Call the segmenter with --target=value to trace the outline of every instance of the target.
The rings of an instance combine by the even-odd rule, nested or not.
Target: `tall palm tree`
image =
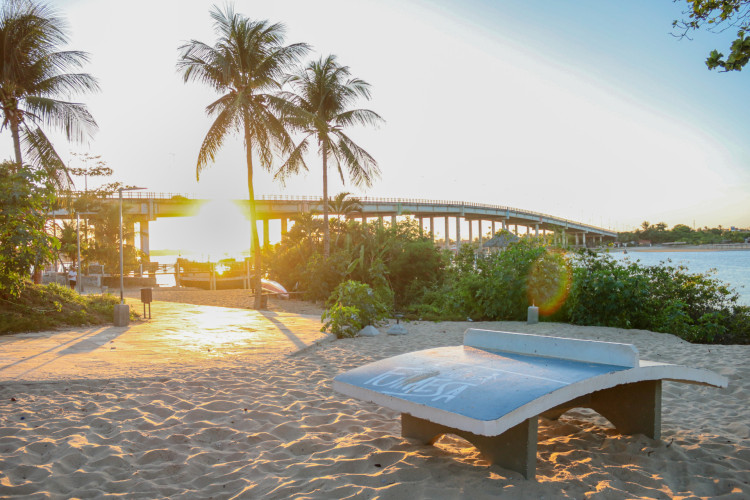
[[[267,21],[252,21],[235,12],[231,5],[223,11],[216,7],[211,11],[217,42],[213,47],[195,39],[180,47],[180,57],[177,66],[186,81],[196,81],[208,85],[222,95],[206,107],[207,114],[215,118],[199,150],[196,171],[198,180],[202,171],[214,158],[229,133],[237,132],[243,135],[246,154],[247,178],[251,218],[251,233],[255,272],[255,308],[261,308],[261,255],[256,223],[257,219],[253,181],[253,154],[258,156],[262,168],[271,169],[274,152],[286,150],[293,144],[279,113],[285,102],[272,93],[281,87],[279,80],[288,68],[307,52],[309,46],[301,43],[283,46],[285,27],[281,24],[271,24]]]
[[[4,4],[0,13],[0,109],[4,115],[0,130],[9,127],[13,139],[16,169],[23,163],[22,144],[31,163],[44,168],[59,188],[68,188],[71,183],[65,166],[40,126],[44,125],[62,129],[69,140],[83,141],[97,129],[96,123],[84,104],[56,99],[59,94],[70,95],[100,90],[97,81],[90,74],[69,72],[83,66],[89,59],[85,52],[60,50],[69,40],[66,23],[48,6],[24,0],[11,0]]]
[[[349,68],[338,64],[335,56],[330,55],[326,58],[311,62],[297,74],[288,77],[287,81],[294,91],[282,93],[283,97],[293,105],[288,111],[292,123],[303,132],[304,136],[276,175],[283,178],[308,168],[303,160],[311,139],[317,140],[318,149],[322,157],[323,177],[324,241],[324,254],[328,257],[330,250],[330,239],[328,223],[328,158],[332,156],[343,183],[345,167],[351,180],[357,186],[370,186],[380,172],[376,162],[370,154],[355,143],[344,133],[344,129],[352,125],[377,125],[384,120],[376,113],[367,109],[348,109],[359,98],[370,99],[370,84],[360,79],[351,77]]]

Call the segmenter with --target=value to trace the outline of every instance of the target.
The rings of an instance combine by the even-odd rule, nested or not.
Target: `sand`
[[[218,366],[214,357],[194,358],[187,364],[164,363],[158,375],[93,376],[39,381],[13,380],[0,387],[0,498],[96,498],[111,494],[132,498],[491,498],[744,498],[750,498],[750,366],[750,346],[693,346],[673,336],[644,331],[551,324],[514,323],[407,323],[408,335],[349,339],[314,343],[293,354],[281,353],[272,357],[238,353]],[[634,343],[644,358],[712,369],[729,378],[729,388],[721,389],[664,382],[662,440],[618,435],[606,420],[587,410],[573,410],[556,422],[540,420],[537,481],[525,481],[520,474],[487,464],[467,442],[447,435],[435,446],[422,446],[401,437],[397,412],[343,396],[330,389],[334,375],[377,359],[429,347],[461,344],[463,331],[472,327]],[[172,293],[206,304],[223,297],[223,305],[243,307],[244,295],[219,292]],[[315,311],[314,305],[293,304],[289,307]]]

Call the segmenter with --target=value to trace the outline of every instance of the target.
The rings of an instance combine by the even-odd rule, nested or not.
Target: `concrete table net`
[[[661,381],[668,380],[721,387],[727,387],[727,379],[711,371],[670,364],[641,360],[634,345],[482,330],[470,329],[465,332],[463,345],[422,350],[374,362],[343,373],[334,378],[334,389],[346,395],[385,406],[401,412],[402,435],[431,445],[445,433],[455,434],[471,442],[490,462],[520,473],[531,480],[535,477],[538,416],[556,419],[568,410],[577,407],[590,408],[606,418],[623,434],[643,434],[654,439],[660,439],[661,413]]]

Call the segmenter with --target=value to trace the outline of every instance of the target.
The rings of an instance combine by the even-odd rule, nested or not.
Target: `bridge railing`
[[[456,207],[467,207],[503,211],[511,211],[531,217],[553,219],[556,223],[567,224],[583,225],[598,230],[608,232],[613,232],[612,230],[559,217],[548,214],[506,206],[477,202],[466,202],[451,200],[435,200],[416,198],[363,197],[356,197],[361,203],[391,203],[425,205],[442,205]],[[127,200],[138,199],[171,200],[178,198],[193,200],[197,199],[194,194],[178,193],[162,193],[143,191],[125,191],[122,198]],[[263,195],[257,200],[266,201],[317,202],[322,204],[322,196],[274,195]],[[77,197],[87,193],[83,191],[75,191],[70,194]],[[107,196],[110,200],[119,198],[118,192]]]
[[[571,224],[582,225],[605,232],[613,232],[612,230],[559,217],[548,214],[506,206],[475,202],[464,202],[452,200],[436,200],[413,198],[392,198],[370,197],[356,197],[356,199],[363,203],[393,203],[408,204],[431,205],[443,205],[457,207],[468,207],[513,212],[538,218],[548,218],[558,222]],[[259,199],[265,201],[305,201],[322,203],[322,196],[316,196],[272,195],[263,195]]]
[[[193,200],[197,199],[194,194],[180,193],[171,193],[140,191],[123,191],[123,199],[150,199],[171,200],[175,198],[183,198]],[[93,194],[93,191],[73,191],[69,194],[74,197],[78,197]],[[103,197],[107,199],[119,199],[119,192],[115,192]]]

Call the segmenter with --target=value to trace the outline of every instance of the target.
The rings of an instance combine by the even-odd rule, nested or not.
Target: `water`
[[[629,259],[633,261],[639,261],[644,265],[656,265],[669,259],[672,265],[682,264],[688,268],[689,272],[696,273],[704,273],[713,269],[716,271],[714,277],[730,285],[740,296],[739,303],[750,306],[750,251],[740,250],[736,251],[705,251],[688,252],[684,251],[668,252],[641,252],[631,251],[626,254],[622,252],[614,252],[610,254],[617,260]]]
[[[628,259],[632,261],[639,260],[642,265],[656,265],[669,259],[672,264],[684,264],[692,273],[703,273],[716,269],[715,277],[728,284],[739,293],[739,303],[750,306],[750,251],[739,250],[737,251],[712,251],[688,252],[684,251],[666,252],[643,252],[631,251],[626,254],[622,252],[612,252],[611,256],[618,260]],[[152,256],[150,260],[164,264],[173,265],[178,257],[177,255],[166,255],[164,256]],[[174,274],[157,275],[157,282],[162,286],[175,286]],[[187,256],[196,260],[207,260],[197,258],[193,256]]]

